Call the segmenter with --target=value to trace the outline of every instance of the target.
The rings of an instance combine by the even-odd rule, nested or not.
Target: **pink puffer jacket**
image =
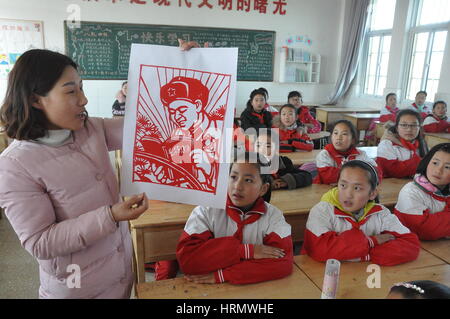
[[[123,119],[108,119],[90,118],[84,128],[73,133],[71,138],[61,146],[53,147],[28,141],[14,141],[0,156],[0,203],[25,249],[38,260],[40,267],[39,298],[129,298],[133,281],[132,270],[132,245],[127,222],[114,223],[109,206],[119,202],[118,185],[110,161],[108,151],[120,149],[122,145]],[[68,288],[76,282],[73,270],[67,266],[77,264],[81,270],[80,288]]]

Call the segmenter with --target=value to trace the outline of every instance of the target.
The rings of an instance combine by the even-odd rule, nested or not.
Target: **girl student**
[[[418,256],[420,249],[420,244],[416,235],[408,230],[389,209],[377,203],[378,185],[379,183],[377,169],[367,162],[359,160],[350,160],[341,167],[338,185],[323,195],[320,202],[312,208],[307,221],[302,254],[307,254],[315,260],[323,262],[331,258],[343,261],[370,261],[377,264],[387,266],[395,265],[415,260]]]
[[[413,110],[405,109],[398,113],[396,120],[395,125],[386,130],[377,148],[377,157],[376,161],[383,171],[383,177],[393,177],[398,178],[411,177],[415,174],[417,166],[428,150],[427,146],[422,136],[420,126],[421,122],[421,118],[420,114]]]
[[[274,117],[280,112],[276,108],[270,105],[269,105],[268,101],[269,97],[269,94],[266,88],[262,87],[257,90],[264,92],[265,96],[265,100],[266,102],[264,106],[264,109],[270,112],[273,118]]]
[[[330,138],[331,143],[327,144],[324,149],[316,157],[316,164],[318,173],[313,182],[317,184],[332,184],[337,183],[340,169],[345,162],[356,159],[369,162],[378,169],[376,162],[368,157],[368,155],[362,150],[356,149],[357,137],[357,132],[353,124],[347,120],[339,120],[334,124]]]
[[[450,237],[450,194],[449,190],[450,178],[450,143],[442,143],[433,147],[418,165],[413,181],[405,185],[400,191],[398,201],[395,207],[394,212],[403,224],[416,234],[423,240],[434,240],[446,237]]]
[[[0,205],[4,210],[22,245],[39,262],[40,278],[39,298],[129,298],[133,281],[132,268],[132,244],[127,221],[137,218],[149,207],[145,194],[133,196],[121,203],[117,181],[109,159],[109,151],[120,149],[122,144],[123,119],[111,119],[89,118],[85,108],[88,101],[83,91],[83,84],[75,64],[69,57],[52,51],[35,49],[25,52],[17,61],[9,76],[6,96],[0,112],[0,117],[7,135],[14,140],[0,156]],[[72,274],[68,265],[76,264],[80,271],[80,287],[74,290],[65,281]]]
[[[275,117],[273,122],[273,126],[279,128],[280,144],[280,152],[291,152],[299,150],[312,151],[314,147],[314,144],[306,133],[306,127],[302,125],[302,123],[297,120],[296,115],[296,111],[295,107],[291,104],[286,104],[281,107],[279,116]]]
[[[317,120],[312,116],[308,107],[302,105],[303,102],[301,93],[297,91],[291,91],[288,95],[288,104],[294,105],[296,107],[298,120],[302,123],[307,127],[307,133],[317,133],[321,131],[321,126],[318,120]]]
[[[278,189],[294,189],[308,186],[312,184],[312,176],[310,172],[302,169],[297,169],[289,158],[284,156],[279,156],[275,146],[276,144],[273,140],[277,134],[273,134],[271,129],[266,130],[259,130],[259,133],[255,143],[255,147],[257,152],[265,157],[268,163],[271,164],[273,160],[278,160],[278,170],[271,173],[271,187],[273,190]]]
[[[393,124],[395,122],[397,113],[399,112],[399,110],[397,106],[397,95],[394,93],[390,93],[386,95],[386,105],[380,110],[380,114],[379,121],[383,123],[389,122],[390,120]]]
[[[450,133],[450,123],[447,117],[447,105],[445,101],[439,100],[441,101],[436,101],[433,105],[432,110],[432,114],[430,114],[424,119],[423,126],[425,132],[436,133]]]
[[[241,119],[241,126],[244,131],[251,127],[257,130],[260,128],[268,128],[272,127],[272,116],[270,112],[264,109],[266,101],[265,95],[265,91],[260,89],[256,89],[251,92],[246,108],[241,114],[240,121]]]
[[[262,163],[251,161],[250,153],[245,153],[245,160],[239,159],[231,165],[227,191],[228,195],[225,209],[220,209],[198,206],[192,212],[186,224],[177,246],[177,258],[187,280],[197,283],[217,283],[228,282],[234,284],[246,284],[282,278],[290,274],[293,266],[293,246],[291,236],[291,226],[285,221],[282,211],[268,203],[270,199],[270,190],[269,175],[262,174]]]
[[[112,107],[112,112],[113,116],[124,116],[125,114],[125,107],[127,92],[128,82],[126,81],[122,83],[121,89],[117,94],[116,99]]]

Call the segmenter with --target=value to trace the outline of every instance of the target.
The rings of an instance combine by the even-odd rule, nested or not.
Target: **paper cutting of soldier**
[[[210,96],[210,89],[197,78],[183,76],[176,76],[166,84],[161,86],[159,94],[161,102],[170,122],[170,134],[166,139],[154,129],[152,134],[141,134],[141,138],[136,141],[137,150],[134,157],[135,167],[134,171],[135,180],[157,183],[215,193],[217,182],[220,154],[219,149],[226,106],[218,102],[223,102],[223,95],[228,92],[229,86],[217,87]],[[144,115],[138,116],[137,125],[142,125],[147,120]],[[219,88],[222,92],[218,98],[217,92]],[[212,100],[215,100],[214,104],[220,106],[214,108]]]

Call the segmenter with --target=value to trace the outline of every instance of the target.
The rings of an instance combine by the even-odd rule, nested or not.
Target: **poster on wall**
[[[42,49],[44,48],[43,22],[41,21],[18,20],[4,19],[0,19],[0,80],[5,80],[20,55],[28,50],[37,48]]]
[[[128,195],[145,192],[149,198],[168,201],[221,208],[225,207],[229,163],[227,150],[231,150],[236,83],[238,48],[199,48],[183,51],[176,47],[154,45],[132,44],[128,80],[128,92],[126,104],[122,162],[122,195]]]

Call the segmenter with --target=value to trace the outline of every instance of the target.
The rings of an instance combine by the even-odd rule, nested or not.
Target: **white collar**
[[[46,145],[55,147],[63,145],[70,137],[71,139],[71,130],[64,129],[60,129],[58,130],[48,130],[46,131],[46,135],[35,140],[35,142]]]

